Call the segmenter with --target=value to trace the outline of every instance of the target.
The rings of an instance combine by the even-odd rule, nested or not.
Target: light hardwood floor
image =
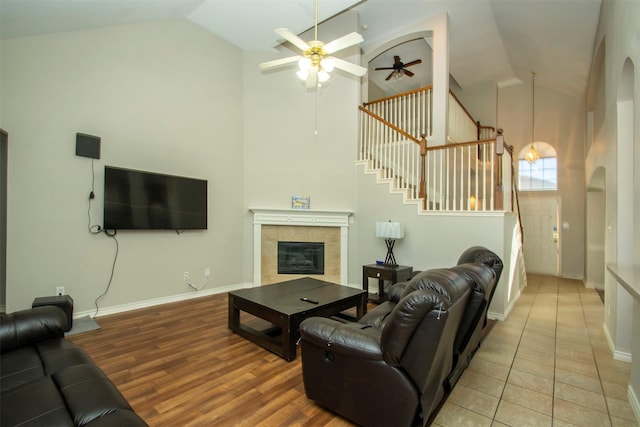
[[[98,318],[101,330],[69,337],[84,348],[119,388],[139,415],[152,426],[349,426],[353,424],[316,405],[305,397],[302,380],[300,351],[295,361],[289,363],[252,343],[231,333],[227,328],[227,295],[223,294]],[[613,360],[602,331],[603,306],[598,294],[576,281],[529,275],[529,284],[507,320],[496,324],[485,339],[480,349],[435,418],[433,426],[523,426],[527,425],[560,426],[636,426],[635,417],[626,396],[631,365]]]

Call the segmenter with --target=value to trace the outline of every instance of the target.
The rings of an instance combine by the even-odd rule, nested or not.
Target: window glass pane
[[[540,158],[532,164],[520,158],[518,164],[519,184],[520,191],[532,191],[557,190],[557,158],[553,157],[549,158]]]
[[[547,159],[543,159],[545,164],[545,168],[550,168],[558,170],[557,169],[557,158],[545,158]]]
[[[547,183],[547,187],[556,187],[556,170],[554,169],[544,169],[543,174],[543,180]]]

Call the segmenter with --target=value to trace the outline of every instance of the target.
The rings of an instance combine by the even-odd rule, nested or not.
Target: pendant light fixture
[[[529,150],[525,153],[524,157],[527,162],[531,164],[535,163],[540,157],[539,153],[536,149],[534,145],[535,137],[535,79],[536,73],[532,71],[532,141]]]

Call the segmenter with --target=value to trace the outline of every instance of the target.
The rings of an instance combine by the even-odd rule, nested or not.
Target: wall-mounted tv
[[[105,166],[104,193],[104,229],[108,230],[139,229],[152,229],[183,230],[207,229],[207,181],[205,180]]]

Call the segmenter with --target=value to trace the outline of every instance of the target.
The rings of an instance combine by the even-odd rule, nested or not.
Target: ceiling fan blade
[[[413,77],[414,75],[414,73],[408,70],[404,69],[403,68],[403,73],[410,77]]]
[[[422,61],[421,59],[417,59],[417,60],[412,61],[406,64],[404,64],[404,67],[406,67],[419,64],[423,62]]]
[[[387,81],[391,79],[396,72],[394,71],[392,71],[385,79],[385,81]]]
[[[338,51],[352,46],[364,42],[363,36],[355,32],[353,32],[332,41],[324,45],[324,50],[327,54],[331,54]]]
[[[293,57],[288,57],[269,61],[259,64],[259,68],[263,70],[265,70],[282,66],[287,65],[291,63],[297,62],[301,57],[299,56],[291,56]]]
[[[335,67],[359,77],[365,76],[367,69],[358,65],[349,62],[338,58],[332,57],[335,63]]]
[[[377,68],[373,69],[375,70],[394,70],[394,68],[392,67],[379,67]]]
[[[318,79],[317,68],[313,67],[309,69],[309,72],[306,81],[306,85],[305,83],[306,88],[313,88],[317,87],[318,83]]]
[[[297,47],[303,51],[308,49],[311,47],[307,43],[295,34],[291,32],[285,28],[278,28],[274,30],[274,31],[283,38],[290,42]]]

